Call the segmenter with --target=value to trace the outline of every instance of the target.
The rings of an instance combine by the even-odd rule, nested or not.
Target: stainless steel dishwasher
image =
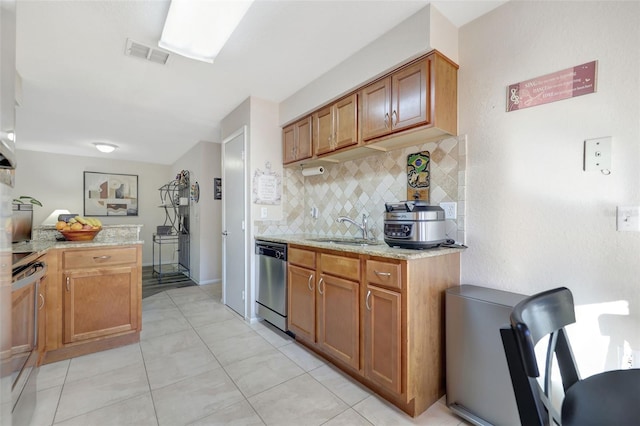
[[[286,244],[282,244],[257,240],[255,245],[256,261],[257,292],[256,297],[256,308],[257,316],[262,318],[284,331],[288,331],[287,312],[287,248]]]

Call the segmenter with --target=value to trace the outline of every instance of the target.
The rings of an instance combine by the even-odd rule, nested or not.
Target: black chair
[[[514,307],[510,319],[511,324],[500,330],[522,426],[536,425],[623,426],[640,425],[640,369],[607,371],[581,380],[564,327],[575,322],[573,296],[569,289],[563,287],[543,292],[524,299]],[[555,355],[565,395],[560,395],[561,406],[560,413],[553,406],[554,396],[551,390],[551,373]],[[542,387],[538,379],[540,375],[534,347],[544,336],[549,336]]]

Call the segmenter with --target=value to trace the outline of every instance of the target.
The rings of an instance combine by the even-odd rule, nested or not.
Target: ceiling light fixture
[[[95,147],[101,152],[106,153],[110,153],[114,151],[118,148],[118,146],[114,144],[104,143],[94,143]]]
[[[160,41],[158,43],[159,47],[189,58],[205,62],[212,63],[251,5],[253,0],[238,0],[234,1],[222,0],[210,1],[172,0],[169,9]]]

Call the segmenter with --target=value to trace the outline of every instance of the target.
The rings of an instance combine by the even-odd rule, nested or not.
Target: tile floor
[[[453,415],[440,400],[419,417],[412,419],[298,344],[285,334],[262,322],[250,325],[221,303],[220,284],[168,290],[143,300],[143,329],[140,343],[42,366],[38,378],[38,406],[31,425],[99,426],[148,425],[172,426],[185,425],[450,425],[468,425],[463,420]]]

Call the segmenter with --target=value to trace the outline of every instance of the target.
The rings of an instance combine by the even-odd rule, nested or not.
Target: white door
[[[245,179],[245,144],[246,130],[242,128],[223,141],[222,148],[222,210],[223,214],[222,221],[223,235],[222,239],[223,265],[223,303],[244,317],[246,316],[245,300],[246,288],[246,255],[247,249],[245,225],[246,184]]]

